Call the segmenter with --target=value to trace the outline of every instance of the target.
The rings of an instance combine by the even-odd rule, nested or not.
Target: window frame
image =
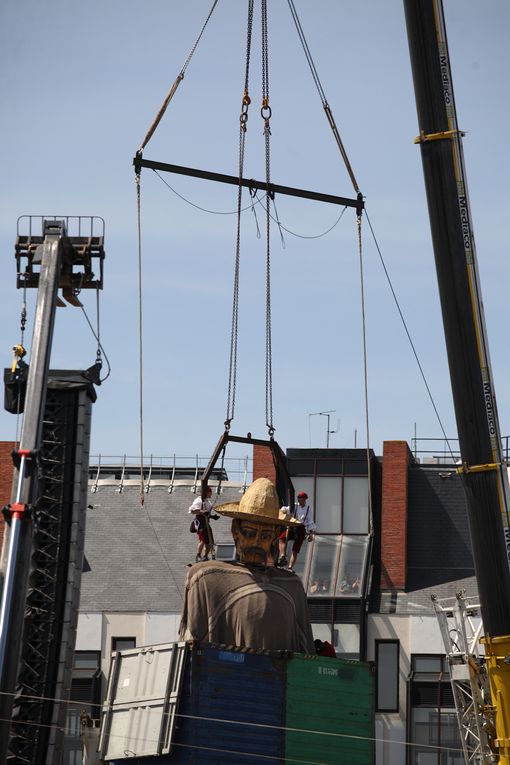
[[[400,641],[396,639],[375,639],[375,653],[376,675],[375,691],[376,713],[398,713],[400,708]],[[380,666],[379,659],[379,648],[383,645],[392,645],[396,646],[396,673],[395,692],[396,702],[394,706],[384,707],[379,705]]]
[[[111,648],[112,654],[122,650],[132,650],[136,648],[136,636],[122,636],[116,635],[118,636],[112,636],[111,641]],[[133,641],[134,645],[129,648],[117,648],[117,641]]]

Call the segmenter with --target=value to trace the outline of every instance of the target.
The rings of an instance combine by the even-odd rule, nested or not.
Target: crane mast
[[[459,468],[465,488],[476,576],[485,635],[484,639],[496,732],[493,744],[501,762],[510,763],[510,553],[509,492],[507,469],[502,459],[501,439],[483,309],[462,147],[462,133],[458,128],[442,0],[404,0],[408,36],[420,132],[416,142],[420,145],[453,396],[462,462]]]

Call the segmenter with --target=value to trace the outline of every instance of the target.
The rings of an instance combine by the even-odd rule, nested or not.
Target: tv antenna
[[[309,413],[309,433],[310,431],[310,418],[313,416],[323,416],[327,417],[326,443],[326,448],[329,448],[329,438],[331,434],[338,432],[339,426],[339,420],[337,420],[337,425],[335,430],[330,430],[330,415],[336,412],[336,410],[328,410],[314,413]],[[310,436],[310,442],[311,440],[311,434]]]

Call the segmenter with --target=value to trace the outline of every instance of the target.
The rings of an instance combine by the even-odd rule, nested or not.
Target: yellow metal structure
[[[485,646],[485,650],[492,703],[495,712],[496,734],[497,738],[494,743],[497,749],[499,765],[510,765],[510,635],[491,638],[487,636],[481,639],[481,643]]]

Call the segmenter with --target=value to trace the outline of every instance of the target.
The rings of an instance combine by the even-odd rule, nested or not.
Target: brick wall
[[[15,442],[0,442],[0,509],[10,502],[11,498],[13,467],[11,453],[15,446]],[[0,550],[2,546],[4,531],[4,522],[3,514],[0,514]]]
[[[384,441],[383,454],[382,480],[381,537],[381,589],[405,589],[406,583],[407,561],[408,488],[408,468],[412,458],[407,442],[403,441]]]
[[[257,478],[264,477],[276,483],[276,472],[271,451],[269,447],[258,445],[253,445],[253,480],[256,480]]]

